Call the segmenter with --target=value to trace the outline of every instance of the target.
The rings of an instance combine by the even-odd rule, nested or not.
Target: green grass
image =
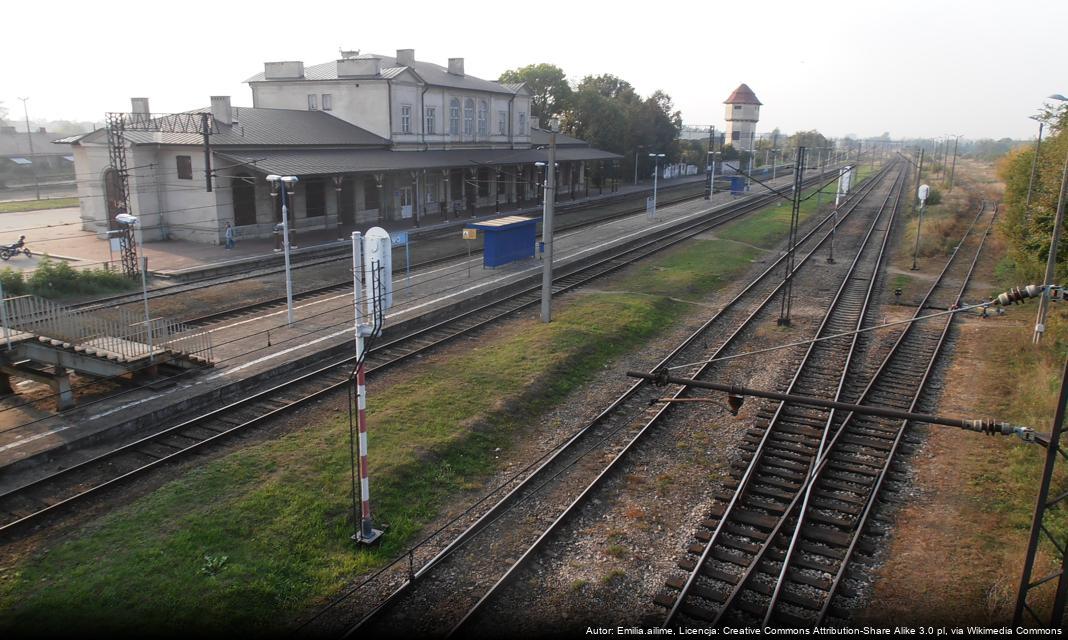
[[[359,576],[403,552],[445,505],[473,499],[498,463],[495,451],[537,433],[540,415],[611,362],[696,309],[675,298],[696,298],[713,290],[745,268],[757,249],[717,239],[690,241],[615,276],[606,287],[628,293],[586,293],[561,306],[552,324],[524,321],[506,335],[470,342],[468,351],[446,362],[431,361],[385,388],[369,380],[370,455],[375,522],[390,525],[380,548],[355,549],[352,542],[347,416],[341,413],[313,421],[298,431],[198,464],[175,480],[55,541],[0,573],[0,628],[59,634],[77,625],[104,632],[129,632],[154,626],[191,633],[264,632],[289,625]],[[610,582],[622,573],[610,573],[603,578]]]
[[[62,208],[75,207],[79,205],[79,199],[76,197],[68,198],[56,198],[37,200],[31,200],[4,202],[0,202],[0,213],[24,212]]]
[[[723,230],[716,233],[718,237],[754,245],[762,248],[769,249],[779,245],[789,232],[791,212],[791,203],[785,199],[779,201],[762,209],[755,214],[733,223]],[[805,199],[801,202],[799,210],[799,219],[802,223],[817,213],[817,203],[826,214],[832,210],[836,181],[824,187],[822,195],[816,196],[817,187],[804,192]],[[873,172],[869,164],[858,167],[852,190],[858,188]],[[826,177],[830,180],[830,172]]]
[[[652,258],[627,271],[624,277],[613,286],[655,295],[669,296],[685,300],[698,300],[746,267],[760,251],[746,245],[719,239],[705,240],[691,240],[685,250],[668,252]]]

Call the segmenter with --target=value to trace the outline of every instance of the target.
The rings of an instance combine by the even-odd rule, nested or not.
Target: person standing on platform
[[[229,250],[234,248],[235,244],[235,233],[233,228],[231,224],[227,221],[224,236],[225,234],[225,249]]]

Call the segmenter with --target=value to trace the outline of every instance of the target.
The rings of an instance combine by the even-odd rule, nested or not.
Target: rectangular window
[[[412,109],[411,105],[401,105],[401,132],[405,134],[411,134],[411,115]]]
[[[507,134],[507,111],[498,111],[498,133],[503,136]]]
[[[739,140],[740,138],[740,131],[732,131],[731,136],[731,140]]]
[[[425,133],[431,135],[435,134],[436,108],[427,106],[425,116]]]
[[[308,110],[317,110],[317,94],[308,94],[307,96],[308,106]]]
[[[518,116],[518,131],[519,135],[527,135],[529,132],[527,128],[527,120],[526,113],[520,112]]]
[[[179,179],[192,180],[192,173],[191,156],[183,155],[178,155],[176,159],[177,174]]]
[[[742,105],[733,105],[733,109],[736,110],[740,110],[742,109]]]
[[[454,100],[450,108],[450,135],[455,136],[459,135],[460,129],[460,109],[458,100]]]
[[[322,110],[327,111],[332,111],[332,94],[322,94],[321,99]]]

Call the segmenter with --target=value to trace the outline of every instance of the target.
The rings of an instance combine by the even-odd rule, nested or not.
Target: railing
[[[109,312],[119,317],[112,319],[100,317],[89,311],[73,309],[36,296],[26,295],[3,300],[4,309],[5,333],[0,335],[0,347],[7,330],[29,333],[41,337],[62,342],[100,356],[127,359],[141,358],[149,354],[149,341],[154,354],[171,353],[212,362],[212,345],[210,333],[164,318],[150,318],[151,342],[143,316],[126,310],[114,310]]]

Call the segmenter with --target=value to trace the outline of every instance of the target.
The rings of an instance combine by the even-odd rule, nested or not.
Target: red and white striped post
[[[373,528],[369,496],[369,481],[367,451],[367,432],[365,366],[364,360],[365,336],[370,333],[372,327],[361,322],[360,304],[363,293],[363,280],[371,275],[365,271],[362,253],[362,240],[360,232],[352,232],[353,252],[354,296],[354,308],[356,356],[358,364],[356,375],[357,428],[358,432],[358,463],[360,483],[360,516],[358,532],[354,537],[359,542],[369,544],[375,541],[381,536],[382,532]]]

